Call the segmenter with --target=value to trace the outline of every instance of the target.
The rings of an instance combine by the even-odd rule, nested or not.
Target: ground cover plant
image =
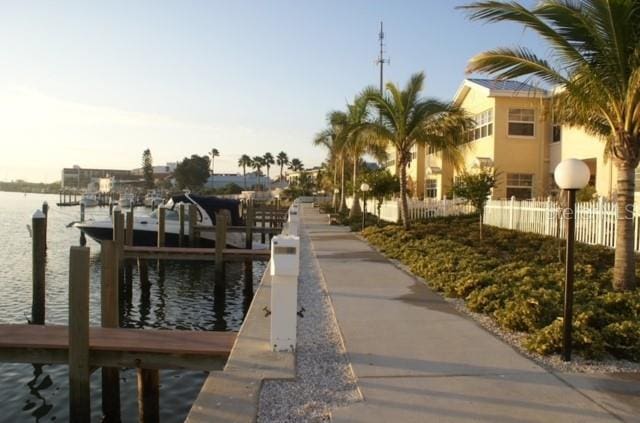
[[[417,275],[422,277],[435,289],[450,297],[463,298],[469,310],[490,315],[503,329],[527,333],[523,345],[529,351],[545,355],[560,352],[562,343],[562,306],[564,275],[564,264],[559,259],[563,241],[554,238],[486,226],[483,241],[479,240],[476,216],[464,216],[433,219],[415,224],[408,232],[398,225],[367,228],[363,233],[366,239],[388,256],[404,263]],[[638,362],[640,358],[640,291],[615,292],[612,286],[614,251],[604,247],[577,244],[575,260],[574,350],[586,358],[601,359],[610,356]]]

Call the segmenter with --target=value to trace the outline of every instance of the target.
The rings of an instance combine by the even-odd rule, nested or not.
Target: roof
[[[464,80],[456,93],[454,97],[454,104],[460,105],[471,88],[475,87],[486,91],[487,96],[491,97],[500,96],[540,96],[545,97],[550,94],[544,89],[524,82],[513,80],[481,79],[482,78],[469,78]]]

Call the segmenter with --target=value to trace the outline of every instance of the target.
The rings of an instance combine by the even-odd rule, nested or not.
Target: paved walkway
[[[354,235],[341,228],[328,226],[326,216],[311,208],[304,207],[303,219],[329,292],[348,355],[365,401],[333,411],[332,422],[588,422],[640,422],[640,378],[630,376],[628,380],[606,376],[552,374],[531,361],[457,311],[421,282],[398,268]]]

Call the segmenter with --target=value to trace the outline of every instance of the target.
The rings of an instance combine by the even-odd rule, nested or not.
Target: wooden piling
[[[224,283],[224,268],[223,251],[226,247],[227,222],[225,217],[222,213],[218,213],[215,218],[216,218],[215,226],[216,232],[215,255],[215,262],[216,284],[220,282]]]
[[[264,228],[266,227],[266,214],[267,212],[265,208],[264,207],[261,211],[261,227]],[[266,233],[263,231],[262,230],[261,237],[261,242],[263,245],[266,241]]]
[[[80,221],[83,222],[85,221],[85,207],[86,207],[84,202],[81,202],[79,206],[80,206]]]
[[[69,287],[69,350],[68,354],[69,360],[69,422],[89,422],[91,418],[90,407],[90,380],[89,355],[89,247],[71,247],[70,252]]]
[[[47,201],[44,201],[42,205],[42,211],[45,217],[44,230],[44,247],[46,253],[47,245],[47,234],[48,220],[48,216],[49,206]]]
[[[119,301],[118,297],[119,293],[117,276],[118,272],[116,256],[116,247],[114,241],[105,240],[101,244],[101,261],[102,265],[101,278],[101,327],[116,328],[119,326],[119,318],[118,314],[119,306]],[[120,399],[119,368],[102,368],[102,410],[104,418],[102,422],[109,423],[120,423]]]
[[[184,234],[185,230],[184,226],[185,220],[185,207],[183,203],[182,202],[179,206],[178,210],[179,220],[179,236],[178,243],[179,247],[183,247],[184,245]]]
[[[129,210],[126,214],[126,226],[125,245],[129,246],[133,246],[134,236],[134,214],[133,210]]]
[[[247,203],[247,208],[245,222],[246,227],[245,232],[245,249],[253,249],[253,228],[255,217],[255,210],[252,202],[249,200]]]
[[[165,241],[166,219],[166,211],[165,207],[161,206],[158,209],[158,230],[157,247],[165,247]]]
[[[32,217],[32,307],[31,324],[44,324],[45,318],[45,276],[46,254],[45,240],[46,238],[46,218],[43,212],[37,210]]]
[[[149,369],[137,368],[137,375],[138,397],[138,408],[139,422],[148,423],[156,423],[160,421],[159,416],[159,371],[156,369]]]
[[[196,247],[196,243],[195,228],[197,224],[197,212],[195,204],[190,204],[188,209],[189,217],[188,229],[189,243],[189,247]]]

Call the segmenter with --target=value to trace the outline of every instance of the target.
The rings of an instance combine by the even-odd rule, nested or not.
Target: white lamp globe
[[[582,160],[576,159],[565,159],[556,166],[554,173],[554,178],[557,185],[562,189],[582,189],[588,184],[590,177],[590,172],[589,168]]]
[[[368,184],[366,183],[362,183],[360,187],[360,190],[364,192],[370,191],[369,190],[370,188]]]

